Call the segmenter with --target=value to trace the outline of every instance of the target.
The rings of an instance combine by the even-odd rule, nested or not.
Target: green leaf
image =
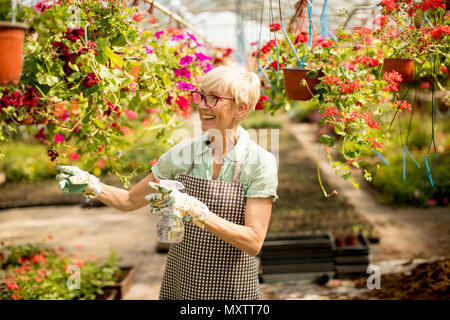
[[[96,59],[99,63],[104,64],[106,64],[108,61],[108,54],[107,50],[110,50],[111,43],[107,40],[109,39],[101,38],[96,41],[95,42],[97,46],[98,53],[96,57]]]
[[[111,45],[115,47],[124,47],[126,44],[126,40],[125,36],[121,33],[112,39],[111,40]]]
[[[109,47],[106,51],[109,59],[110,59],[112,66],[115,67],[113,66],[123,67],[124,63],[123,59],[118,55],[113,52]]]
[[[319,142],[322,144],[327,145],[330,147],[332,147],[333,146],[335,142],[335,138],[327,135],[323,135],[319,138]]]

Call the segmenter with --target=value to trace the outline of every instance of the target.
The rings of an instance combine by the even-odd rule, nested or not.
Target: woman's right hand
[[[101,188],[100,183],[98,178],[91,174],[86,171],[84,171],[75,166],[58,166],[57,169],[60,173],[55,178],[60,181],[59,184],[59,188],[62,192],[72,194],[80,193],[84,193],[88,198],[92,199],[96,198],[101,192]]]

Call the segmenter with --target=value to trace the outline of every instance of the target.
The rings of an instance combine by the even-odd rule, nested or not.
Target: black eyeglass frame
[[[220,99],[231,100],[235,101],[235,98],[223,97],[222,97],[215,95],[206,95],[198,90],[194,90],[190,92],[190,94],[194,103],[195,103],[194,94],[199,94],[201,98],[201,99],[207,107],[213,109],[216,105]],[[212,106],[208,105],[207,101],[207,97],[213,97],[217,100],[216,101]],[[196,104],[198,105],[197,102]]]

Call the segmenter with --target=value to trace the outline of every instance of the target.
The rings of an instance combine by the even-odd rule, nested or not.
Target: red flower
[[[327,106],[323,114],[324,117],[328,117],[333,118],[339,115],[339,111],[337,107],[335,106]]]
[[[447,73],[448,70],[445,65],[441,65],[440,68],[440,69],[443,73]]]
[[[65,33],[66,38],[72,42],[76,42],[78,40],[83,36],[84,36],[84,31],[81,27],[77,27],[79,28],[71,29],[69,27]]]
[[[422,82],[420,85],[421,89],[428,89],[430,87],[430,83],[428,82]]]
[[[399,91],[400,87],[400,82],[402,81],[402,77],[398,72],[394,71],[390,72],[385,72],[383,76],[383,80],[388,81],[388,83],[383,89],[383,91]]]
[[[387,20],[388,19],[384,16],[378,16],[380,17],[376,17],[373,21],[373,24],[377,25],[381,27],[384,26]]]
[[[272,31],[272,32],[281,30],[281,25],[278,23],[274,23],[269,25],[270,31]]]
[[[178,105],[181,110],[185,110],[189,109],[190,103],[190,99],[180,96],[179,95],[175,101]]]
[[[329,47],[333,45],[334,41],[330,40],[327,40],[320,43],[321,48],[322,47]]]
[[[346,93],[344,94],[351,93],[355,90],[357,90],[361,89],[361,83],[359,79],[354,80],[350,80],[346,79],[342,82],[341,83],[341,89],[340,87],[341,92]]]
[[[382,0],[381,3],[382,7],[383,5],[387,11],[388,12],[389,12],[396,9],[397,8],[396,1],[394,0]]]
[[[437,26],[439,27],[434,27],[431,31],[431,35],[434,39],[438,39],[441,38],[442,34],[444,34],[446,35],[450,33],[450,26]]]
[[[370,143],[371,143],[372,147],[373,148],[382,149],[383,145],[383,142],[378,142],[378,140],[373,138],[369,136],[368,138],[367,138]]]
[[[85,88],[90,88],[94,85],[98,83],[99,79],[97,77],[95,73],[88,73],[88,75],[83,79],[82,84]]]
[[[409,110],[409,111],[413,110],[411,108],[411,104],[410,104],[405,100],[399,100],[395,102],[397,108],[402,111],[405,110]]]
[[[365,111],[361,117],[361,118],[365,120],[366,123],[370,128],[375,129],[380,129],[380,124],[378,121],[374,120],[373,120],[371,116],[372,116],[371,112],[367,111],[366,112]]]
[[[260,98],[258,100],[257,104],[255,106],[255,110],[263,110],[264,108],[263,103],[264,105],[265,101],[269,101],[268,100],[266,96],[260,96]]]
[[[80,153],[79,155],[76,151],[72,150],[68,153],[69,160],[70,159],[72,161],[77,161],[80,157]]]
[[[270,67],[276,70],[278,70],[278,62],[279,61],[275,60],[270,64]],[[283,63],[279,62],[279,67],[280,71],[282,67],[282,64]]]
[[[297,45],[299,43],[306,43],[308,41],[308,37],[306,33],[302,32],[299,34],[298,34],[295,40],[295,43],[293,44]]]

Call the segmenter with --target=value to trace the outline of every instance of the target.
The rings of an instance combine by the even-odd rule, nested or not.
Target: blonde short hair
[[[254,110],[260,95],[260,80],[256,74],[252,72],[249,72],[243,68],[235,66],[221,66],[213,69],[206,74],[201,83],[200,87],[203,91],[210,92],[215,92],[223,94],[230,94],[235,100],[236,105],[240,105],[242,103],[246,103],[248,106],[248,111]]]

